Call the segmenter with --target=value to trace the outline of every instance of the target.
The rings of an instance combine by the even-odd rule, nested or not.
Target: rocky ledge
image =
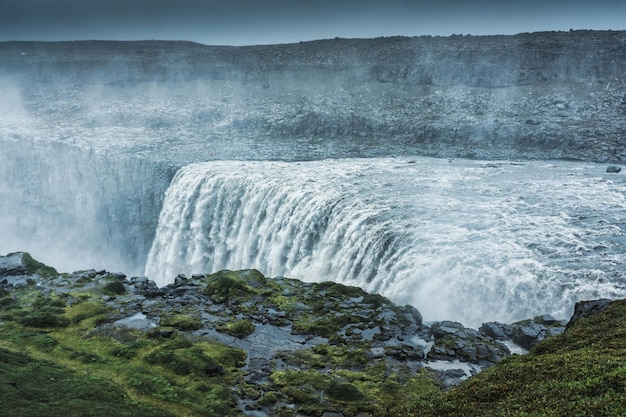
[[[224,271],[206,275],[178,276],[173,284],[160,288],[146,277],[128,277],[124,274],[92,270],[61,274],[23,252],[0,257],[0,353],[19,351],[33,358],[42,358],[110,380],[121,386],[132,399],[175,415],[323,416],[394,415],[397,408],[420,392],[445,391],[512,354],[525,352],[547,337],[561,334],[568,323],[546,315],[513,324],[486,323],[478,330],[470,329],[451,321],[425,323],[419,311],[410,305],[398,306],[381,296],[332,282],[308,283],[282,277],[268,278],[256,270]],[[607,300],[578,306],[576,319],[606,309]],[[9,373],[1,378],[10,386],[0,389],[5,397],[18,394]]]

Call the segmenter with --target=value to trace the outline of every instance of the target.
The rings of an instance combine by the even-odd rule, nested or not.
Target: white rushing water
[[[606,166],[568,162],[541,161],[518,164],[459,160],[421,158],[347,159],[306,162],[259,162],[219,161],[187,165],[179,171],[167,191],[156,234],[144,272],[160,285],[168,284],[179,273],[206,273],[224,269],[256,268],[268,276],[286,276],[309,281],[333,280],[385,295],[397,303],[415,305],[427,320],[451,319],[475,326],[490,320],[509,322],[542,313],[568,317],[576,300],[626,296],[626,285],[623,275],[626,217],[626,182],[621,175],[605,174]]]

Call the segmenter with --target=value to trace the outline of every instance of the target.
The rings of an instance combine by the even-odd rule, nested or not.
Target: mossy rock
[[[305,316],[294,321],[292,330],[294,334],[309,335],[315,335],[328,338],[336,335],[339,331],[349,320],[345,314],[337,317],[333,316],[332,317],[328,316],[317,318],[313,316]]]
[[[162,318],[160,324],[163,326],[172,327],[177,329],[181,331],[192,331],[200,329],[203,326],[201,321],[197,319],[187,315],[176,315],[171,317]]]
[[[182,338],[177,340],[185,343],[165,343],[159,348],[146,355],[143,360],[151,365],[157,365],[170,368],[176,375],[188,375],[192,373],[202,375],[205,371],[208,365],[218,365],[216,360],[206,355],[203,349]]]
[[[43,277],[58,277],[58,273],[55,268],[46,265],[36,260],[28,253],[24,252],[22,255],[22,261],[24,264],[28,273],[41,275]]]
[[[336,379],[334,379],[329,382],[325,388],[326,394],[331,398],[335,400],[349,402],[354,402],[363,400],[364,395],[356,386],[349,382]]]
[[[254,324],[247,320],[237,320],[231,322],[223,323],[219,323],[215,325],[216,330],[226,333],[239,338],[243,338],[249,335],[254,332],[255,328]]]
[[[385,305],[388,305],[392,303],[388,300],[388,299],[381,295],[377,294],[366,294],[363,301],[361,302],[364,304],[368,304],[372,306],[372,308],[377,309]]]
[[[204,280],[206,285],[202,291],[203,294],[210,296],[214,302],[222,303],[232,297],[246,298],[257,293],[257,290],[250,285],[248,281],[249,271],[234,271],[224,270],[208,276]],[[252,274],[253,278],[257,274]]]
[[[103,286],[102,290],[104,294],[114,296],[118,295],[122,295],[126,293],[126,289],[123,283],[118,279],[113,279],[112,281],[108,283]]]
[[[342,300],[351,298],[362,297],[368,294],[362,289],[358,287],[353,286],[349,286],[334,282],[323,282],[316,285],[316,291],[325,291],[325,295],[328,297],[334,297]]]

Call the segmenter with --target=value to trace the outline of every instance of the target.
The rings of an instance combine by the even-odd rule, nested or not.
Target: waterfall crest
[[[523,164],[452,161],[422,158],[411,161],[388,158],[369,158],[302,162],[220,161],[187,165],[179,170],[167,191],[145,273],[161,286],[171,282],[177,274],[211,273],[217,270],[255,268],[270,276],[285,276],[310,281],[332,280],[382,294],[399,303],[412,303],[429,319],[453,319],[473,326],[487,320],[512,321],[543,313],[566,317],[578,299],[626,296],[619,264],[626,261],[622,246],[626,202],[623,183],[604,180],[595,165],[538,162]]]

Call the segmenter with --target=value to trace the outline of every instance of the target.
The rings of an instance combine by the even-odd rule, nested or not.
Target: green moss
[[[336,400],[352,402],[362,400],[364,397],[363,393],[359,390],[356,386],[349,382],[336,379],[332,379],[325,387],[325,391],[329,397]]]
[[[146,332],[99,324],[109,313],[109,309],[97,298],[100,291],[82,296],[74,295],[75,302],[66,307],[66,297],[45,297],[34,286],[11,292],[11,307],[2,313],[9,316],[0,327],[0,347],[27,352],[37,358],[46,358],[51,363],[64,364],[59,369],[76,369],[78,375],[88,375],[118,388],[121,397],[130,395],[129,404],[136,404],[135,410],[141,410],[143,402],[151,412],[143,415],[141,411],[125,411],[122,403],[119,414],[113,407],[120,401],[111,400],[102,413],[81,407],[66,407],[63,414],[52,405],[50,409],[15,405],[23,408],[14,415],[138,415],[217,416],[238,415],[235,409],[236,403],[232,388],[241,376],[238,368],[245,364],[246,353],[239,349],[208,341],[191,341],[173,334],[171,338],[148,338]],[[33,401],[50,404],[46,394],[36,390],[30,390]],[[64,385],[46,382],[50,389],[65,389]],[[223,369],[224,373],[205,374],[206,367],[210,369]],[[179,317],[174,320],[184,328],[187,321]],[[93,408],[101,407],[98,401],[93,401]],[[0,401],[0,409],[4,410],[5,401]],[[94,386],[96,392],[105,390]],[[0,381],[0,389],[4,389],[3,381]],[[42,326],[37,331],[33,326]],[[66,383],[70,377],[63,377]]]
[[[251,286],[248,280],[252,280],[252,282],[257,282],[260,278],[255,274],[248,271],[234,271],[224,270],[211,275],[207,276],[205,280],[206,285],[202,291],[204,294],[210,296],[215,302],[222,303],[233,297],[238,297],[245,298],[257,293],[257,290]]]
[[[113,296],[125,294],[126,293],[126,289],[123,283],[118,279],[113,279],[112,281],[108,283],[103,286],[102,290],[104,294]]]
[[[270,378],[272,382],[279,386],[290,386],[294,385],[307,384],[319,389],[323,389],[331,378],[328,375],[314,371],[294,371],[288,370],[286,371],[276,371],[271,374]]]
[[[392,376],[386,378],[384,382],[377,387],[376,397],[378,398],[386,411],[385,415],[393,416],[426,415],[432,410],[434,402],[438,400],[438,397],[441,393],[441,384],[434,370],[424,368],[416,374],[409,376],[407,380],[403,381]]]
[[[70,306],[66,308],[64,315],[70,320],[74,323],[78,323],[84,320],[96,317],[105,317],[109,314],[110,310],[103,303],[97,302],[80,302]]]
[[[121,416],[153,417],[157,415],[172,416],[168,411],[153,408],[130,399],[121,387],[99,377],[76,373],[54,363],[35,359],[27,355],[0,348],[0,401],[4,415],[15,417],[47,416],[51,417],[80,416],[104,417]]]
[[[49,328],[66,327],[70,324],[70,320],[60,315],[57,310],[45,309],[38,311],[28,311],[18,319],[19,323],[25,326],[39,328]]]
[[[39,350],[48,351],[58,345],[58,341],[45,332],[39,331],[24,330],[18,333],[15,340],[19,340],[25,345],[29,345],[33,346]]]
[[[202,325],[201,321],[197,319],[187,315],[175,315],[175,316],[163,318],[161,320],[161,325],[175,328],[182,331],[191,331],[201,329]]]
[[[330,316],[330,315],[319,317],[312,315],[302,315],[293,322],[293,331],[295,334],[310,335],[315,335],[328,338],[336,334],[344,326],[349,323],[351,319],[348,315]]]
[[[236,399],[232,390],[226,387],[220,386],[212,388],[206,395],[206,408],[208,415],[215,416],[231,417],[240,416],[241,414],[234,411],[237,404]]]
[[[213,358],[206,355],[202,347],[196,346],[192,343],[184,338],[180,338],[168,343],[163,344],[162,346],[146,355],[143,360],[152,365],[157,365],[170,368],[176,375],[188,375],[192,373],[199,375],[203,374],[208,365],[216,365],[217,361]]]
[[[362,367],[369,363],[365,350],[365,348],[356,344],[351,344],[347,346],[330,345],[326,344],[320,344],[312,347],[312,351],[322,356],[324,363],[340,368],[345,368]]]
[[[32,258],[30,254],[25,252],[22,256],[22,260],[26,267],[28,273],[41,275],[43,277],[56,277],[60,274],[53,268],[46,265]]]
[[[365,296],[367,293],[359,287],[349,286],[333,282],[324,282],[316,285],[316,291],[325,291],[325,295],[328,297],[333,297],[341,299],[346,299],[358,297]]]
[[[286,364],[297,367],[302,370],[313,369],[324,369],[328,364],[328,359],[323,355],[314,352],[316,345],[312,351],[304,349],[292,351],[287,351],[283,352],[278,355]]]
[[[255,328],[254,324],[246,320],[236,320],[236,321],[224,323],[220,323],[216,324],[216,330],[227,333],[238,338],[242,338],[249,335],[254,332]]]
[[[0,297],[0,310],[8,310],[16,305],[16,299],[10,296],[6,296],[4,297]]]
[[[245,351],[221,343],[213,342],[197,342],[196,345],[201,347],[206,355],[214,358],[225,367],[238,368],[244,366],[247,355]]]

